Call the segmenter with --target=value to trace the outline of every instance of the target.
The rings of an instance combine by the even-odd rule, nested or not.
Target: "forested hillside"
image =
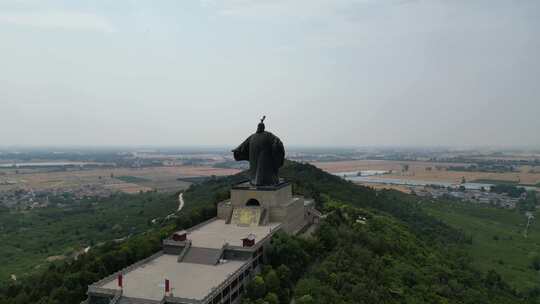
[[[474,266],[483,271],[496,270],[512,286],[521,292],[540,291],[540,225],[537,220],[540,216],[540,211],[522,211],[518,208],[514,209],[504,209],[482,204],[476,204],[468,202],[446,201],[425,201],[422,205],[429,214],[442,220],[452,226],[463,230],[470,237],[470,241],[463,247],[471,257]],[[529,213],[535,217],[529,219]]]
[[[367,188],[356,186],[307,165],[290,164],[283,173],[304,186],[297,189],[311,189],[319,198],[328,217],[312,238],[291,237],[284,235],[273,240],[270,262],[264,273],[254,280],[248,290],[248,298],[244,303],[287,303],[291,297],[298,303],[505,303],[536,303],[535,294],[518,294],[508,286],[495,271],[479,272],[472,266],[470,258],[463,249],[463,244],[470,241],[464,234],[425,214],[414,197],[391,191],[375,192]]]
[[[307,239],[283,235],[274,239],[270,259],[271,265],[247,287],[248,297],[243,303],[287,303],[291,297],[298,303],[483,303],[536,303],[533,298],[528,300],[514,292],[495,272],[481,273],[473,269],[468,258],[458,248],[442,250],[442,247],[422,241],[412,233],[401,223],[390,217],[350,206],[335,204],[330,208],[325,209],[331,213],[313,238]]]
[[[40,271],[54,261],[69,259],[81,254],[85,249],[93,248],[98,244],[107,240],[120,239],[146,231],[153,226],[152,221],[156,222],[177,209],[178,201],[176,195],[153,192],[147,192],[138,194],[126,194],[118,193],[106,198],[98,198],[90,197],[79,200],[74,199],[68,195],[55,196],[49,198],[50,203],[48,207],[28,210],[8,210],[0,211],[0,266],[0,281],[7,281],[12,274],[19,280],[32,273]]]
[[[479,273],[470,266],[470,260],[461,249],[462,243],[466,239],[463,234],[424,213],[413,197],[390,191],[379,192],[352,184],[309,165],[287,162],[280,172],[281,176],[293,182],[293,188],[296,193],[315,198],[318,205],[328,216],[313,237],[295,237],[281,235],[273,240],[269,256],[269,266],[249,285],[246,303],[288,303],[292,297],[299,303],[536,303],[510,289],[495,272]],[[0,287],[0,304],[25,303],[76,303],[84,298],[87,285],[160,249],[160,240],[176,229],[188,227],[216,215],[215,203],[227,197],[231,184],[242,180],[245,176],[241,175],[214,179],[191,187],[184,195],[186,202],[194,208],[187,210],[173,223],[164,222],[161,228],[153,228],[122,243],[108,243],[74,261],[63,262],[50,267],[47,271],[18,282]]]

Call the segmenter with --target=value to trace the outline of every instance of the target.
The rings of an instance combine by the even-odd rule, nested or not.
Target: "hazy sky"
[[[260,116],[267,115],[267,129],[278,135],[289,145],[540,145],[540,0],[505,1],[441,0],[408,1],[398,0],[193,0],[150,1],[96,0],[90,1],[0,0],[0,145],[236,145],[255,129]]]

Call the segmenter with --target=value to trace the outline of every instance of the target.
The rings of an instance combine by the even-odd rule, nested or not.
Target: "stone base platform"
[[[236,221],[240,210],[245,210],[245,208],[259,208],[262,210],[260,224],[277,222],[282,223],[283,230],[288,233],[293,233],[299,230],[304,226],[306,222],[304,218],[305,211],[304,203],[306,202],[302,196],[292,196],[292,184],[283,181],[275,186],[251,186],[248,181],[233,186],[231,190],[231,200],[223,202],[218,205],[218,218],[225,220],[228,224],[232,221]]]

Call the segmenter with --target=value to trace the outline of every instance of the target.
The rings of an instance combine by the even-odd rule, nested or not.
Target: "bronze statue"
[[[283,144],[279,138],[271,133],[266,131],[264,123],[265,116],[264,115],[257,127],[257,131],[246,139],[242,144],[232,151],[236,161],[244,160],[248,160],[250,164],[250,184],[256,186],[271,186],[279,183],[278,172],[280,167],[283,165],[285,152]]]

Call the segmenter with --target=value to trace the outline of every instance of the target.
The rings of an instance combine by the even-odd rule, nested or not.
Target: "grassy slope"
[[[536,222],[531,223],[527,239],[524,235],[524,231],[527,220],[524,215],[514,211],[500,209],[466,203],[429,203],[424,206],[428,213],[440,219],[446,223],[456,228],[461,229],[467,234],[472,236],[472,245],[466,246],[472,257],[475,265],[482,271],[495,270],[510,284],[518,290],[525,290],[539,286],[540,274],[530,268],[531,258],[535,255],[540,253],[540,224]],[[540,212],[536,212],[536,217],[540,218]]]
[[[107,199],[101,199],[98,203],[94,200],[79,204],[74,203],[66,208],[51,207],[23,212],[6,212],[0,213],[0,266],[0,280],[7,280],[11,274],[16,274],[19,278],[38,269],[46,268],[46,258],[50,256],[69,255],[75,251],[100,242],[123,237],[149,229],[149,220],[158,217],[162,217],[176,210],[178,203],[174,194],[145,193],[135,195],[119,194]]]

